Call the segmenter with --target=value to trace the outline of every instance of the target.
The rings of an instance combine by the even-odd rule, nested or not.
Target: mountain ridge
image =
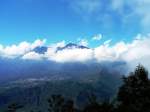
[[[66,44],[66,45],[62,47],[58,47],[56,48],[56,52],[62,51],[66,49],[75,49],[73,48],[80,49],[91,49],[85,46],[81,45],[80,45],[73,43],[70,43]],[[46,53],[49,47],[45,46],[37,46],[39,47],[35,47],[32,51],[36,52],[34,53],[42,54]]]

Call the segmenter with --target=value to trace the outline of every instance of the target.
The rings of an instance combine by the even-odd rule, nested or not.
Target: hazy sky
[[[132,40],[138,34],[145,34],[149,33],[150,29],[150,12],[149,14],[150,8],[150,0],[0,0],[0,43],[4,45],[20,43],[19,42],[23,41],[27,41],[32,42],[38,38],[43,39],[47,39],[47,43],[52,43],[64,40],[67,42],[77,42],[78,40],[85,39],[91,42],[88,45],[92,47],[100,44],[105,41],[111,39],[113,44],[121,40],[128,42]],[[94,39],[100,41],[93,41],[92,37],[100,35],[104,38],[98,39]]]

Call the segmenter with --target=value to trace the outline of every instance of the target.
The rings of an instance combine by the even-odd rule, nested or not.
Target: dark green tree
[[[51,112],[61,112],[62,110],[62,108],[64,104],[64,98],[60,95],[53,95],[48,99],[49,107],[48,111]]]
[[[74,112],[75,111],[74,102],[73,100],[67,100],[63,106],[62,108],[62,112]]]
[[[23,108],[23,106],[16,103],[14,103],[10,105],[9,104],[7,112],[15,112],[19,109]]]
[[[97,100],[96,96],[93,94],[92,94],[88,97],[89,101],[89,104],[86,106],[85,107],[83,111],[84,112],[113,112],[114,111],[114,107],[113,106],[109,101],[107,102],[99,103]]]
[[[74,101],[69,99],[70,100],[65,99],[63,96],[59,95],[53,95],[48,99],[49,107],[48,111],[51,112],[75,112]]]
[[[120,112],[150,112],[150,81],[148,77],[148,72],[142,65],[138,65],[134,72],[130,73],[128,77],[124,77],[123,80],[123,84],[120,88],[118,94],[117,99],[119,103],[118,110]]]

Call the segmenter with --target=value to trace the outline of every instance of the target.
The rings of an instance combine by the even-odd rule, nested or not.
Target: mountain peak
[[[34,47],[33,51],[39,54],[45,54],[43,53],[47,52],[48,47],[43,46],[39,46],[35,48]]]
[[[89,49],[89,48],[85,46],[72,43],[69,43],[63,47],[58,47],[57,50],[58,51],[66,49],[71,49],[75,48],[82,49]]]
[[[88,47],[81,45],[80,45],[73,43],[69,43],[63,47],[57,47],[57,48],[56,52],[61,51],[67,49],[75,49],[73,48],[82,49],[90,49]],[[39,46],[35,48],[34,47],[33,51],[39,54],[44,54],[46,51],[47,53],[48,47],[44,46]]]

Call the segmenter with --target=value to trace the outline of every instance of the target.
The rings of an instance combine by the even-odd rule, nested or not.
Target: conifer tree
[[[148,72],[142,65],[138,65],[134,72],[130,73],[131,74],[127,77],[124,77],[123,80],[124,83],[123,84],[120,88],[118,94],[117,99],[119,102],[120,103],[118,109],[119,112],[150,112],[150,81],[148,77]]]

